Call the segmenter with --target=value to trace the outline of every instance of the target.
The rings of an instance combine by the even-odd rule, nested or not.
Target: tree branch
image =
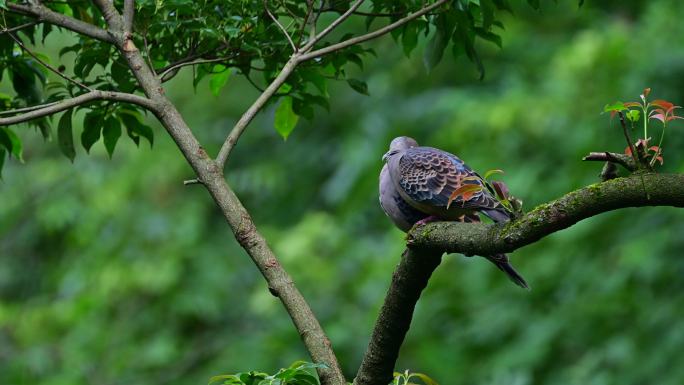
[[[117,92],[95,90],[60,102],[47,104],[42,107],[35,109],[23,114],[6,118],[0,118],[0,126],[4,126],[14,124],[25,122],[42,117],[50,115],[81,105],[97,100],[108,100],[132,103],[143,107],[154,112],[157,110],[157,105],[151,100],[144,97],[132,94]]]
[[[623,154],[608,152],[591,152],[586,156],[581,159],[584,161],[600,161],[607,162],[605,161],[616,163],[621,165],[630,171],[636,171],[638,168],[633,158],[627,155]]]
[[[364,0],[356,0],[346,12],[313,38],[303,47],[299,51],[294,53],[278,75],[242,116],[232,129],[221,148],[216,158],[217,164],[223,169],[230,154],[243,132],[256,115],[276,92],[289,76],[302,61],[309,60],[347,47],[356,44],[367,41],[385,34],[403,25],[408,22],[421,16],[446,3],[449,0],[440,0],[389,25],[376,31],[307,53],[319,40],[330,32],[356,10]]]
[[[448,0],[439,0],[434,3],[406,16],[399,20],[375,31],[334,44],[320,49],[305,53],[300,56],[300,61],[305,61],[337,51],[347,47],[368,41],[392,31],[393,30],[402,26],[408,22],[417,18],[448,2]],[[304,48],[302,51],[307,52]]]
[[[182,67],[186,66],[220,62],[225,62],[234,58],[236,56],[234,55],[227,57],[216,58],[210,59],[203,59],[187,62],[181,62],[174,65],[170,66],[161,73],[159,77],[162,83],[172,79],[178,71]],[[165,76],[171,73],[173,74],[170,76]]]
[[[270,11],[268,7],[267,0],[263,0],[263,5],[265,10],[268,15],[277,26],[280,29],[287,39],[294,53],[296,53],[298,50],[292,39],[286,29]]]
[[[301,52],[307,52],[313,48],[313,46],[345,20],[362,4],[364,0],[356,0],[349,8],[346,12],[341,15],[336,19],[322,31],[316,35],[302,47]]]
[[[409,329],[415,306],[423,289],[427,286],[428,280],[441,261],[442,252],[434,250],[409,248],[404,251],[402,258],[393,275],[392,280],[376,323],[367,349],[353,385],[387,385],[392,381],[394,368],[400,348]]]
[[[684,207],[684,174],[636,173],[628,177],[613,179],[585,187],[569,193],[560,198],[546,204],[541,205],[512,222],[498,225],[476,224],[467,224],[455,222],[437,222],[415,228],[408,234],[408,245],[418,248],[425,247],[434,248],[450,253],[461,253],[469,255],[490,255],[500,253],[509,253],[521,247],[535,242],[548,235],[571,226],[581,220],[609,211],[628,207],[661,206]]]
[[[22,50],[28,54],[46,68],[57,75],[66,80],[88,91],[92,91],[92,89],[84,84],[80,82],[65,75],[41,59],[25,46],[21,40],[11,32],[8,35],[19,45]]]
[[[313,361],[327,364],[329,369],[318,369],[322,384],[329,385],[346,385],[346,381],[337,361],[330,342],[310,307],[295,285],[291,277],[282,266],[262,235],[258,231],[251,217],[225,180],[220,165],[209,157],[197,140],[179,112],[165,94],[159,79],[147,64],[138,50],[128,51],[124,49],[125,41],[120,41],[117,45],[146,95],[159,106],[154,113],[175,142],[201,182],[209,192],[226,219],[235,237],[265,278],[272,293],[278,297],[286,309]]]
[[[240,137],[248,125],[260,110],[277,91],[295,69],[299,62],[298,60],[299,56],[295,54],[289,60],[278,75],[260,95],[256,100],[241,117],[229,134],[217,155],[216,162],[222,170],[224,167],[229,155]]]
[[[102,14],[107,24],[112,31],[119,32],[124,32],[124,21],[123,19],[110,0],[91,0],[98,8]]]
[[[95,39],[113,44],[114,40],[107,31],[96,26],[54,11],[36,2],[32,2],[27,5],[22,4],[10,3],[5,4],[11,12],[19,13],[36,18],[40,21],[47,22],[70,30],[82,35],[88,36]]]
[[[124,3],[123,17],[124,25],[124,33],[129,35],[132,33],[133,27],[135,7],[135,0],[125,0]]]
[[[41,21],[37,20],[35,21],[29,22],[21,25],[10,28],[4,28],[0,29],[0,35],[7,33],[11,33],[20,30],[24,28],[27,28],[41,23]]]

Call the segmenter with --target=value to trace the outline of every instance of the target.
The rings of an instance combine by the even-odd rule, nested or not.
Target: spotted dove
[[[433,220],[456,220],[464,222],[479,222],[478,211],[497,222],[510,220],[510,214],[489,191],[484,184],[481,177],[456,156],[447,152],[432,147],[420,147],[414,139],[407,137],[398,137],[391,142],[390,149],[383,157],[385,164],[380,174],[379,187],[380,204],[386,214],[399,229],[407,233],[417,222],[423,223]],[[506,254],[498,254],[485,257],[505,273],[516,284],[524,288],[528,288],[526,281],[512,267]],[[483,188],[463,196],[459,195],[449,202],[453,192],[464,184],[475,184]]]

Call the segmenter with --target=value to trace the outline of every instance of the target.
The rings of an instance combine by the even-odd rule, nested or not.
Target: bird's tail
[[[486,209],[480,210],[482,213],[491,219],[496,223],[503,222],[510,220],[510,215],[505,209],[501,208],[497,208],[495,209]]]
[[[528,285],[524,278],[516,271],[510,263],[507,254],[495,254],[497,255],[489,256],[485,257],[508,276],[511,281],[522,288],[529,289]]]

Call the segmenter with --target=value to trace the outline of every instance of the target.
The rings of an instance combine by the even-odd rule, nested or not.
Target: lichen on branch
[[[452,253],[461,253],[469,255],[488,255],[498,253],[508,253],[526,245],[533,243],[550,234],[569,227],[582,220],[608,211],[630,207],[661,206],[684,207],[684,174],[635,173],[628,177],[613,179],[595,184],[576,190],[548,203],[540,205],[512,222],[494,225],[451,222],[438,222],[416,227],[408,234],[408,247],[437,249]]]

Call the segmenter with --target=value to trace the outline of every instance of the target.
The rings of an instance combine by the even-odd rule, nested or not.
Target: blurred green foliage
[[[400,46],[387,37],[371,45],[380,55],[352,76],[367,81],[370,98],[350,90],[346,84],[330,84],[331,110],[301,121],[285,143],[272,128],[275,106],[260,115],[246,133],[231,158],[226,176],[324,324],[349,379],[355,374],[393,269],[404,246],[402,234],[385,218],[377,202],[377,177],[388,142],[397,135],[411,135],[421,143],[453,151],[479,171],[501,168],[512,193],[524,199],[527,209],[596,180],[601,166],[579,161],[587,152],[625,148],[619,127],[600,111],[607,102],[630,99],[648,85],[661,98],[684,103],[684,4],[674,0],[656,0],[648,2],[588,2],[578,11],[576,2],[543,3],[541,14],[520,5],[504,20],[503,51],[490,44],[477,45],[488,75],[483,82],[466,58],[445,59],[427,76],[420,54],[405,58]],[[274,372],[307,355],[287,315],[235,240],[203,188],[180,183],[193,174],[170,139],[157,126],[154,149],[122,141],[111,161],[103,145],[95,145],[87,157],[79,147],[74,164],[28,129],[16,129],[24,143],[22,164],[8,159],[0,189],[0,384],[204,384],[214,375],[255,370]],[[512,260],[532,285],[532,292],[517,289],[484,259],[447,255],[422,298],[396,368],[426,373],[441,384],[681,384],[683,380],[684,308],[684,212],[670,208],[640,208],[608,213],[582,222],[512,254]],[[170,82],[169,92],[202,142],[215,154],[232,124],[258,94],[246,81],[232,77],[218,97],[212,96],[206,79],[193,94],[190,70]],[[664,141],[664,172],[684,172],[684,126],[674,121]],[[421,37],[415,50],[425,50],[426,41]]]

